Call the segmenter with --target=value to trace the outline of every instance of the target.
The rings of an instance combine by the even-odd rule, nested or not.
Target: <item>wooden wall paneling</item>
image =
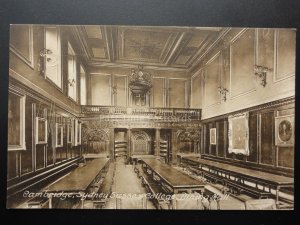
[[[258,146],[259,130],[258,115],[256,114],[250,114],[249,119],[249,156],[247,156],[246,160],[249,162],[258,163]]]
[[[206,154],[210,154],[210,146],[209,142],[210,138],[210,124],[206,124],[205,127],[206,132],[205,133],[205,152]]]
[[[274,137],[273,139],[274,133],[274,113],[275,112],[271,111],[270,112],[262,113],[261,116],[261,130],[260,149],[260,156],[261,154],[260,163],[263,164],[270,165],[274,165],[275,161],[274,144]]]
[[[25,112],[25,121],[26,119],[25,126],[25,131],[26,147],[26,151],[21,152],[21,175],[24,174],[28,173],[33,171],[33,150],[32,150],[34,143],[31,141],[33,141],[32,137],[33,133],[32,110],[33,109],[32,104],[33,102],[31,98],[27,97],[26,101]]]
[[[33,126],[32,133],[32,160],[33,170],[35,173],[36,169],[36,146],[35,142],[36,138],[35,136],[36,122],[36,105],[34,102],[32,105],[32,128]]]
[[[225,126],[224,121],[221,121],[217,122],[217,155],[218,157],[222,157],[222,158],[224,157],[225,141]]]

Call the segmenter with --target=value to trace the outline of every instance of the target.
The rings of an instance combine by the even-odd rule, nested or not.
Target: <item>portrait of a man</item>
[[[278,146],[286,146],[293,145],[294,143],[294,117],[293,115],[290,115],[286,116],[280,116],[275,118],[275,144]]]

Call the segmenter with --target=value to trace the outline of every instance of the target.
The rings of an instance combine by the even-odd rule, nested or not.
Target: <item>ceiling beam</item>
[[[109,61],[112,62],[114,62],[115,58],[113,46],[113,40],[112,31],[111,27],[105,26],[103,27],[104,33],[104,34],[106,45],[107,52]]]
[[[120,68],[136,68],[139,63],[140,65],[140,62],[134,63],[115,63],[97,62],[91,62],[87,65],[93,67],[103,67]],[[186,72],[187,72],[187,69],[185,68],[174,67],[166,66],[161,66],[149,65],[143,64],[144,69],[158,70],[169,71]]]
[[[175,53],[177,53],[179,48],[180,50],[182,46],[181,44],[186,34],[185,32],[182,32],[177,40],[171,49],[173,50],[169,53],[169,54],[164,63],[167,65],[169,65],[171,61],[174,57]]]
[[[202,54],[200,55],[197,53],[191,61],[191,65],[188,65],[189,67],[188,71],[190,72],[194,72],[197,68],[196,68],[197,66],[201,61],[208,53],[212,51],[212,50],[225,36],[231,29],[232,28],[224,28],[224,29],[220,31],[218,36],[213,38],[208,42],[207,42],[205,46],[202,46],[199,50],[199,52]],[[202,49],[205,48],[205,49],[203,52]]]
[[[84,57],[85,60],[87,64],[90,59],[90,58],[87,48],[86,43],[85,43],[83,38],[83,34],[80,27],[78,26],[72,26],[72,31],[73,35],[78,42],[81,50],[84,54],[83,53]]]

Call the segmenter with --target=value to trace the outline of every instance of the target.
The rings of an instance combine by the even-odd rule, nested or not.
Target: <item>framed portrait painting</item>
[[[46,144],[47,142],[47,120],[45,118],[37,117],[36,118],[36,123],[35,132],[35,136],[36,144]]]
[[[56,123],[56,147],[63,147],[63,126],[62,124]]]
[[[228,135],[229,143],[228,152],[238,154],[249,155],[249,124],[248,126],[249,118],[249,114],[247,113],[241,113],[243,114],[238,114],[233,116],[229,116],[228,120],[229,124],[229,128]]]
[[[216,145],[216,128],[211,128],[210,131],[210,144],[212,145]]]
[[[275,117],[275,145],[278,146],[286,147],[293,146],[294,144],[294,115],[285,115],[287,116],[283,116]]]

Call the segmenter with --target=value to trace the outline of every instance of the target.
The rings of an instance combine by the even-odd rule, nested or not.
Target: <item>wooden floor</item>
[[[138,178],[136,173],[134,173],[133,166],[131,165],[126,165],[123,159],[122,158],[118,159],[117,158],[116,167],[114,181],[113,185],[112,186],[112,193],[123,194],[123,193],[132,194],[146,194],[146,190],[142,185],[141,180]],[[108,209],[116,209],[116,200],[115,198],[111,198],[107,203],[105,208]],[[147,203],[147,209],[155,209],[155,207],[153,203],[149,201]]]

